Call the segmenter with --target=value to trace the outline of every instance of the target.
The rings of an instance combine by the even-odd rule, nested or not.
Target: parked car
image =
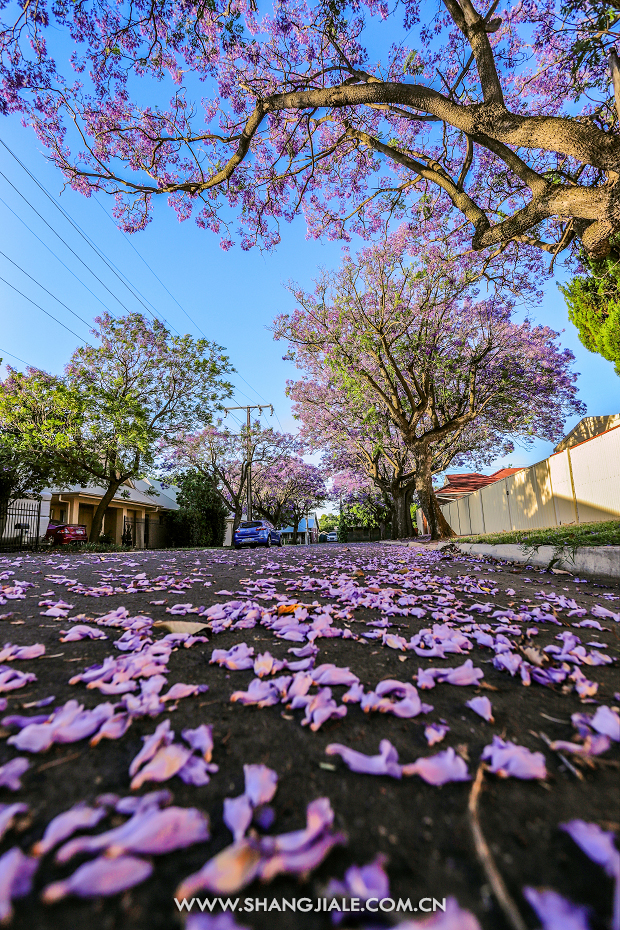
[[[337,542],[337,533],[336,531],[332,531],[328,533],[327,534],[327,542]]]
[[[66,545],[72,543],[86,543],[88,540],[87,530],[85,525],[73,524],[66,524],[50,520],[44,539],[50,545]]]
[[[282,541],[280,533],[269,521],[263,520],[256,520],[252,521],[241,522],[234,534],[233,541],[233,545],[237,550],[245,546],[264,546],[269,548],[273,545],[282,546]]]

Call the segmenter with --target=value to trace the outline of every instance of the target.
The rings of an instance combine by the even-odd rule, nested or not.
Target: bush
[[[204,475],[193,471],[184,473],[176,477],[175,482],[179,490],[177,501],[180,507],[178,511],[169,512],[166,516],[166,525],[168,533],[169,545],[174,548],[210,547],[223,545],[228,510],[222,501],[212,480]]]

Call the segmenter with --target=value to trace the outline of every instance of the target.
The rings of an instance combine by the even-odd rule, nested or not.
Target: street
[[[70,876],[86,857],[57,864],[52,851],[40,857],[31,893],[14,903],[16,928],[166,929],[182,924],[173,898],[186,879],[233,841],[223,818],[223,800],[244,793],[244,764],[264,764],[278,775],[269,814],[256,813],[250,836],[272,836],[306,827],[306,807],[317,798],[329,798],[335,821],[324,830],[325,854],[316,865],[278,870],[270,858],[265,872],[230,897],[323,899],[330,880],[342,881],[346,869],[379,860],[389,879],[389,898],[412,900],[453,898],[487,930],[509,928],[474,837],[468,803],[483,754],[486,760],[474,818],[508,892],[528,928],[541,926],[523,895],[524,887],[547,888],[592,911],[594,928],[610,926],[614,882],[560,826],[576,819],[618,831],[620,810],[618,734],[614,730],[620,696],[618,665],[620,589],[558,573],[516,569],[447,552],[374,544],[333,544],[266,550],[208,550],[11,554],[0,558],[0,614],[4,644],[45,647],[45,653],[26,659],[5,645],[0,681],[5,700],[0,766],[19,756],[29,762],[16,792],[2,787],[2,802],[29,805],[3,837],[2,854],[15,846],[28,853],[54,817],[81,801],[94,806],[101,795],[131,796],[168,788],[179,808],[195,807],[209,815],[210,838],[170,852],[142,856],[154,866],[149,877],[123,893],[90,899],[68,894],[55,903],[41,902],[42,890]],[[214,729],[209,784],[187,783],[176,774],[131,788],[130,766],[150,734],[167,719],[177,735],[206,723]],[[5,719],[17,715],[45,717],[75,699],[88,710],[110,701],[118,718],[118,738],[73,738],[70,726],[39,752],[6,740],[24,731],[28,722]],[[278,912],[238,913],[237,924],[257,929],[332,927],[331,914]],[[388,740],[399,754],[390,775],[353,772],[333,743],[375,757],[381,740]],[[423,913],[346,916],[341,926],[382,926],[423,919]],[[508,753],[505,765],[485,751],[496,736],[530,752]],[[90,833],[121,825],[126,819],[104,798],[107,813]],[[148,653],[157,667],[128,672],[129,662]],[[198,630],[152,625],[172,621],[207,624]],[[404,768],[452,749],[432,767]],[[576,742],[576,750],[551,748],[549,742]],[[85,673],[107,660],[110,674]],[[170,689],[176,684],[209,686],[204,689]],[[24,673],[24,685],[4,672]],[[461,916],[450,927],[468,927]],[[86,627],[61,642],[73,627]]]

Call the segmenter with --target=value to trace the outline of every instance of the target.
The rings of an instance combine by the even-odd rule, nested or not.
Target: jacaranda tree
[[[468,432],[475,426],[477,446],[487,449],[511,436],[560,438],[565,415],[585,410],[577,398],[571,351],[558,349],[557,336],[550,328],[511,321],[511,306],[497,292],[484,300],[460,280],[408,259],[404,238],[397,233],[378,246],[365,249],[355,259],[348,257],[337,272],[323,272],[311,294],[292,286],[298,306],[294,313],[276,318],[275,336],[287,340],[298,367],[313,375],[319,366],[327,370],[335,383],[349,396],[355,410],[371,405],[389,417],[416,462],[416,488],[434,538],[440,533],[441,516],[433,500],[432,482],[434,450],[453,440],[453,454],[460,453]]]
[[[33,127],[69,183],[81,192],[106,191],[116,196],[116,215],[125,229],[134,230],[147,223],[155,199],[166,196],[182,220],[194,213],[199,224],[220,234],[224,248],[237,236],[243,247],[278,242],[281,224],[303,211],[312,235],[347,236],[347,229],[373,235],[393,219],[409,221],[414,236],[421,220],[431,215],[480,252],[499,253],[530,246],[556,254],[579,242],[591,256],[606,255],[611,235],[620,232],[620,77],[613,47],[615,22],[598,0],[545,0],[539,3],[488,0],[408,0],[390,7],[384,0],[295,0],[261,4],[250,0],[91,0],[26,3],[6,0],[0,35],[0,82],[3,111],[19,113]]]
[[[223,502],[234,515],[233,531],[237,529],[242,518],[246,500],[248,472],[251,466],[253,476],[285,459],[299,448],[298,439],[292,435],[264,428],[258,420],[251,424],[249,432],[244,425],[237,434],[225,428],[220,421],[199,431],[183,430],[178,432],[173,445],[166,456],[165,473],[172,477],[177,472],[190,468],[212,479]]]

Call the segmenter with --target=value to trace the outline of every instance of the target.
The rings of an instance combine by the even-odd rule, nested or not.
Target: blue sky
[[[293,309],[293,301],[283,285],[290,278],[309,288],[319,266],[336,266],[342,251],[337,243],[307,241],[302,218],[282,229],[282,243],[275,252],[220,250],[217,237],[198,228],[191,219],[181,224],[164,200],[156,204],[154,219],[145,231],[126,238],[111,221],[111,200],[102,195],[88,199],[68,189],[59,197],[63,178],[46,160],[33,133],[12,117],[0,120],[0,137],[126,278],[134,290],[178,331],[200,335],[181,308],[182,306],[208,337],[225,346],[237,370],[235,404],[273,402],[278,418],[272,418],[275,428],[296,429],[285,393],[285,380],[295,376],[295,366],[281,359],[286,346],[274,342],[268,328],[277,313]],[[70,333],[0,279],[0,358],[22,368],[8,353],[54,373],[60,372],[80,338],[88,339],[88,324],[107,305],[116,315],[125,308],[144,311],[144,306],[120,281],[2,146],[0,150],[0,206],[0,276],[75,332]],[[620,384],[611,364],[583,349],[568,318],[565,303],[554,282],[548,283],[544,301],[530,316],[562,331],[562,344],[576,355],[580,394],[591,415],[620,411]],[[493,463],[488,472],[505,465],[522,466],[544,459],[552,450],[552,444],[540,441]],[[63,307],[12,263],[16,263],[64,303]],[[142,259],[156,272],[169,294]],[[81,316],[86,324],[75,318],[67,308]],[[48,251],[47,244],[67,267]],[[578,418],[567,423],[567,432]],[[20,194],[40,213],[33,211]]]

